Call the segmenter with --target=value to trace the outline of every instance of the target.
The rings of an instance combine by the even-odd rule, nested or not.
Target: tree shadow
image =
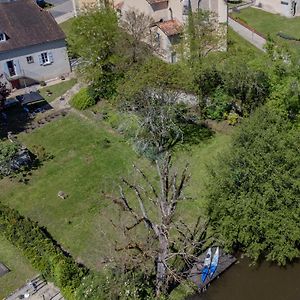
[[[46,111],[52,109],[51,105],[45,102],[30,106],[30,109],[26,110],[20,105],[17,105],[10,107],[5,108],[4,110],[0,112],[0,139],[6,138],[9,132],[13,134],[17,134],[25,131],[28,127],[33,121],[37,112]]]
[[[182,131],[182,135],[183,137],[180,143],[178,143],[178,146],[185,147],[189,147],[195,145],[197,145],[205,141],[206,141],[214,136],[215,132],[204,122],[192,119],[185,119],[183,123],[183,121],[181,121],[180,127]]]

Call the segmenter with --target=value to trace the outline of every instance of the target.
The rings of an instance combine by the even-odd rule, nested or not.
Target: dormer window
[[[6,37],[5,33],[1,32],[0,33],[0,42],[6,41]]]

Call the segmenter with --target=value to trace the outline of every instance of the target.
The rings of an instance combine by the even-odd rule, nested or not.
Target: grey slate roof
[[[0,32],[4,32],[7,36],[8,40],[0,43],[0,52],[2,52],[30,46],[49,42],[64,39],[65,35],[52,16],[48,11],[44,10],[37,5],[34,0],[15,0],[15,1],[0,3]]]

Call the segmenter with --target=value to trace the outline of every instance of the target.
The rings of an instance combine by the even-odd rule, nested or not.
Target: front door
[[[15,66],[13,60],[8,61],[6,62],[10,78],[11,77],[12,77],[16,75],[16,71]]]
[[[19,89],[20,87],[20,81],[18,78],[17,80],[13,80],[10,82],[13,89]]]

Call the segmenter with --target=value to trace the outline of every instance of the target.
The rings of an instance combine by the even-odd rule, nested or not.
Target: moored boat
[[[217,248],[212,259],[212,261],[210,267],[209,274],[210,278],[212,278],[216,271],[218,267],[219,261],[219,247],[217,247]]]
[[[208,275],[209,275],[211,262],[211,248],[209,248],[206,254],[206,256],[204,262],[204,266],[203,264],[201,279],[203,283],[204,283]]]

